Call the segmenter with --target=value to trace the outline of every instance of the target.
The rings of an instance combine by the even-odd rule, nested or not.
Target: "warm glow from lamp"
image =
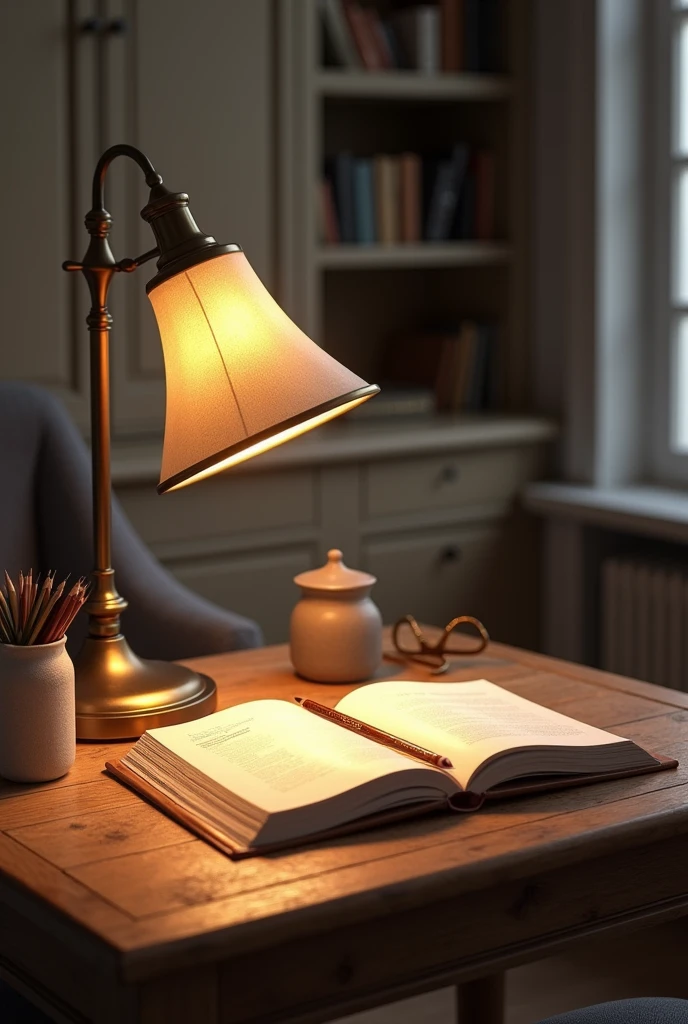
[[[149,293],[159,327],[164,355],[167,392],[165,430],[159,493],[177,489],[257,455],[342,414],[378,392],[378,388],[367,383],[324,352],[291,321],[262,284],[241,250],[202,261],[160,282]]]

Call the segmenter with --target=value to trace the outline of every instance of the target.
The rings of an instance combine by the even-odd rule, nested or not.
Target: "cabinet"
[[[197,223],[222,241],[239,241],[265,284],[272,285],[272,20],[270,0],[234,0],[230,3],[188,3],[177,0],[26,0],[2,6],[0,13],[0,78],[6,146],[0,176],[5,203],[4,232],[12,251],[0,278],[0,300],[3,310],[3,338],[0,344],[0,377],[36,381],[58,392],[84,430],[88,424],[88,342],[84,320],[87,310],[86,286],[80,276],[64,274],[60,265],[65,258],[81,258],[88,242],[82,219],[89,206],[91,177],[97,158],[108,145],[125,141],[141,147],[171,187],[189,192]],[[151,264],[131,277],[115,281],[111,290],[113,431],[120,435],[162,431],[164,407],[164,384],[160,343],[144,288]],[[114,220],[112,242],[116,257],[134,256],[152,247],[152,235],[137,214],[147,197],[139,169],[116,160],[108,177],[106,201]]]
[[[540,420],[501,417],[488,424],[449,419],[420,424],[367,426],[356,422],[325,427],[230,473],[161,498],[155,494],[156,453],[151,452],[150,464],[141,463],[133,480],[125,457],[114,460],[118,496],[136,528],[171,572],[206,598],[259,620],[269,643],[287,640],[290,613],[299,593],[292,580],[296,574],[324,562],[329,547],[341,547],[348,564],[368,570],[379,578],[373,594],[386,622],[411,612],[420,620],[442,624],[461,612],[481,617],[495,637],[529,647],[537,643],[536,575],[533,571],[534,525],[514,508],[522,485],[540,474],[553,427]]]

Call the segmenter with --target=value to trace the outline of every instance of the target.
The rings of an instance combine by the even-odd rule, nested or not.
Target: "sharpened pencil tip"
[[[300,704],[303,702],[304,698],[297,696],[294,698],[295,702],[296,702]]]
[[[449,758],[443,756],[441,763],[441,767],[449,769],[453,769],[453,764]]]

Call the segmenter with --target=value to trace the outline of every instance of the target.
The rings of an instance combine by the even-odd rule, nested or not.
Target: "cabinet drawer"
[[[225,536],[237,532],[283,527],[311,525],[316,521],[315,474],[309,470],[222,477],[209,480],[161,498],[151,486],[121,487],[116,491],[125,511],[144,540],[152,545],[178,541]]]
[[[447,508],[493,500],[507,500],[515,495],[523,484],[536,474],[540,455],[536,448],[486,450],[383,462],[370,464],[364,469],[364,515],[370,519],[408,512]]]
[[[488,576],[494,581],[501,531],[499,523],[485,527],[463,528],[417,532],[386,538],[371,539],[364,546],[364,566],[379,579],[372,592],[372,597],[379,606],[385,622],[392,622],[410,612],[420,621],[443,626],[453,617],[460,614],[482,615],[482,597]]]
[[[292,609],[299,597],[299,591],[293,581],[295,575],[317,565],[315,546],[303,545],[285,549],[269,550],[238,556],[217,557],[213,559],[175,563],[167,560],[166,566],[181,582],[212,602],[256,620],[263,630],[266,643],[278,643],[288,640],[289,622]]]

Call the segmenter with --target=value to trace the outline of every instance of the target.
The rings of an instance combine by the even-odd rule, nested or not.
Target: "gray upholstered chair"
[[[92,518],[90,458],[87,448],[60,402],[42,388],[0,381],[0,568],[15,573],[20,569],[56,570],[58,577],[87,575],[92,565]],[[136,533],[115,500],[112,523],[113,560],[118,590],[130,604],[122,623],[131,646],[140,657],[172,660],[261,645],[261,629],[252,621],[214,605],[185,588],[161,566]],[[69,651],[78,650],[88,625],[82,613],[70,630]]]
[[[548,1018],[539,1024],[688,1024],[688,1001],[672,998],[653,997],[628,999],[604,1003],[576,1010]]]

